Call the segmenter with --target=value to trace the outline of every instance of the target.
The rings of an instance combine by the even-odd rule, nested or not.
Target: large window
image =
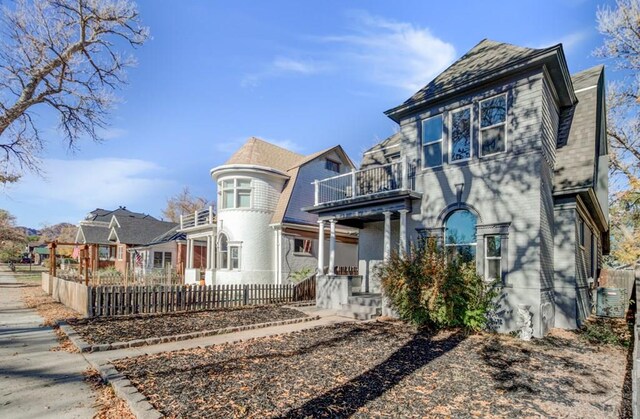
[[[168,265],[170,267],[172,263],[172,253],[170,252],[154,252],[153,255],[153,267],[156,268],[163,268]]]
[[[219,243],[219,249],[218,253],[219,257],[219,268],[227,270],[240,270],[240,248],[238,245],[234,245],[230,244],[226,235],[221,233]]]
[[[480,123],[481,155],[484,156],[495,154],[506,151],[506,128],[507,100],[506,93],[480,102]]]
[[[423,158],[423,168],[442,166],[442,144],[443,122],[442,115],[438,115],[424,120],[422,122],[422,136]]]
[[[236,178],[234,179],[227,179],[218,183],[219,189],[219,193],[222,204],[221,209],[244,208],[249,208],[251,205],[251,180],[243,178]]]
[[[470,159],[472,154],[471,127],[471,123],[472,119],[471,114],[471,107],[456,111],[451,113],[451,121],[450,162],[462,161]]]
[[[448,260],[451,261],[455,259],[459,259],[465,261],[471,261],[475,260],[476,250],[476,226],[477,222],[474,214],[467,210],[456,210],[449,215],[445,224],[445,248]]]
[[[489,235],[485,237],[485,279],[489,281],[498,280],[502,280],[502,237],[498,235]]]

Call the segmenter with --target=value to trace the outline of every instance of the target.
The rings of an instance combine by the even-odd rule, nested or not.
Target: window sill
[[[312,257],[313,255],[312,253],[302,252],[293,252],[293,255],[296,256]]]

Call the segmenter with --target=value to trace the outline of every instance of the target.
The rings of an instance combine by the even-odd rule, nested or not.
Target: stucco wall
[[[294,253],[294,239],[297,237],[286,235],[282,235],[282,283],[286,284],[290,282],[290,275],[305,268],[308,268],[315,272],[318,265],[318,239],[312,240],[312,252],[308,254]],[[336,266],[358,266],[358,245],[338,242],[336,244],[335,262]],[[328,266],[329,260],[329,241],[327,237],[324,241],[324,266]]]

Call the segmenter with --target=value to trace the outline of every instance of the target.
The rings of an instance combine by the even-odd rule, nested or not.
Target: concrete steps
[[[381,316],[382,312],[382,297],[378,294],[360,294],[349,297],[349,303],[345,304],[342,304],[342,308],[336,314],[339,316],[353,318],[359,320],[369,320]]]

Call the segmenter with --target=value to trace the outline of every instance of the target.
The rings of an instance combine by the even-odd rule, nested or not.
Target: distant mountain
[[[45,227],[39,231],[40,241],[44,242],[48,242],[52,241],[57,240],[61,242],[74,242],[77,229],[76,225],[69,223],[64,222],[53,225]]]
[[[26,236],[38,236],[40,235],[40,231],[36,229],[28,227],[20,226],[19,226],[15,228],[20,231]]]

